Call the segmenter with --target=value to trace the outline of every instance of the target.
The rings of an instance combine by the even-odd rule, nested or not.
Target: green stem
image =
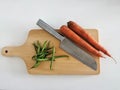
[[[53,61],[55,58],[54,57],[55,51],[55,47],[53,47],[52,53],[52,57],[50,65],[50,70],[52,70],[52,67]]]
[[[39,60],[38,62],[37,60],[36,63],[31,67],[34,68],[35,68],[39,66],[40,64]]]

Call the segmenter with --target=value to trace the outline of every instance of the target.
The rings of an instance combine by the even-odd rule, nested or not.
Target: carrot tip
[[[111,57],[114,61],[116,65],[117,63],[118,62],[114,59],[116,58]]]

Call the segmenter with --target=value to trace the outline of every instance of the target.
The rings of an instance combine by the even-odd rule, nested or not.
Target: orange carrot
[[[101,53],[94,48],[84,40],[75,33],[70,29],[66,26],[64,25],[60,27],[60,31],[64,36],[68,38],[80,47],[84,48],[85,49],[91,53],[92,54],[99,57],[103,57]]]
[[[105,48],[100,45],[92,36],[81,27],[76,23],[72,21],[69,21],[67,24],[69,28],[81,37],[83,38],[89,43],[96,49],[102,52],[107,55],[107,56],[112,57]]]

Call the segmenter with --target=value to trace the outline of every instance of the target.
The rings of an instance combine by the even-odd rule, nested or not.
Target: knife
[[[97,70],[97,64],[93,57],[80,48],[78,47],[71,41],[65,37],[64,37],[55,31],[56,30],[42,20],[40,18],[36,24],[45,30],[49,33],[51,34],[59,40],[60,40],[61,44],[60,42],[60,48],[64,50],[65,51],[78,60],[81,61],[81,62],[89,67],[94,70]]]

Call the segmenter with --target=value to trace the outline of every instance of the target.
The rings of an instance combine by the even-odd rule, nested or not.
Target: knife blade
[[[97,64],[94,58],[83,50],[75,45],[73,42],[66,38],[61,35],[55,31],[56,30],[42,20],[40,19],[39,19],[36,24],[52,35],[58,39],[59,41],[60,39],[60,48],[64,50],[65,51],[78,60],[81,61],[81,62],[89,67],[94,70],[97,70]]]

